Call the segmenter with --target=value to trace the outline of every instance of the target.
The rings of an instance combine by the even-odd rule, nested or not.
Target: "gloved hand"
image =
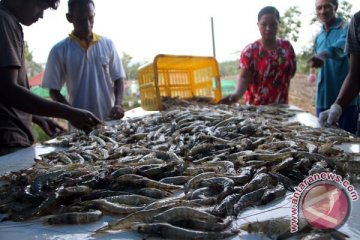
[[[319,118],[319,122],[321,127],[327,127],[332,125],[336,123],[339,119],[342,113],[342,109],[341,106],[335,103],[331,106],[331,108],[327,110],[320,113]]]

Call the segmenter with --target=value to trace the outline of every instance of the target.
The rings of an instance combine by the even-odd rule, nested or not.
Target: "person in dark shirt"
[[[79,109],[60,103],[47,100],[36,95],[30,92],[28,80],[26,72],[24,50],[24,38],[21,24],[27,26],[31,25],[43,17],[44,11],[49,8],[56,9],[60,0],[2,0],[0,3],[0,107],[0,155],[4,155],[25,147],[31,146],[34,142],[34,137],[32,131],[32,122],[37,124],[50,136],[57,132],[62,130],[60,126],[46,117],[53,117],[66,119],[74,126],[79,129],[86,131],[90,131],[94,126],[100,123],[100,120],[88,111]]]

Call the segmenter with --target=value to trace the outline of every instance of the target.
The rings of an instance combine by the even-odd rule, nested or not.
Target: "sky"
[[[191,55],[196,56],[213,56],[213,46],[215,46],[215,56],[219,62],[235,60],[239,58],[240,51],[248,44],[256,40],[260,37],[257,25],[257,17],[259,10],[263,7],[271,5],[277,8],[281,16],[290,6],[298,6],[301,12],[302,26],[299,40],[293,43],[296,53],[300,52],[303,46],[309,45],[320,27],[316,25],[310,26],[309,22],[315,15],[315,0],[309,0],[182,0],[95,0],[95,17],[94,32],[107,37],[113,40],[120,56],[125,52],[131,56],[134,62],[144,63],[153,61],[154,57],[158,54]],[[61,0],[58,10],[45,10],[44,18],[28,27],[24,25],[24,37],[27,42],[36,62],[44,64],[47,60],[48,54],[54,44],[63,39],[72,31],[72,26],[66,19],[65,15],[67,11],[67,1]],[[353,5],[352,14],[360,9],[360,0],[347,0]],[[212,28],[211,19],[213,20],[214,44],[212,38]]]

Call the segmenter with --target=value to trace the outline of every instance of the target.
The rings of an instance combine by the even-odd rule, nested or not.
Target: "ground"
[[[290,83],[289,98],[289,104],[294,105],[314,115],[316,114],[315,111],[315,101],[316,83],[310,84],[307,81],[307,75],[301,74],[296,74],[296,76],[292,79]]]

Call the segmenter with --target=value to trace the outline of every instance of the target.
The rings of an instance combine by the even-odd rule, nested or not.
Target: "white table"
[[[54,151],[58,151],[63,149],[61,148],[47,145],[43,145],[38,143],[30,147],[22,149],[13,153],[5,155],[0,157],[0,164],[1,166],[0,171],[0,175],[4,175],[7,172],[12,171],[16,171],[29,168],[34,164],[34,159],[39,157],[41,154],[45,154]],[[125,112],[125,116],[124,119],[139,117],[155,113],[158,111],[146,111],[139,107]],[[111,124],[111,120],[107,123]]]
[[[131,232],[124,232],[96,237],[92,236],[93,231],[104,225],[113,218],[109,216],[103,216],[101,220],[95,223],[85,225],[65,226],[50,226],[38,221],[36,222],[23,222],[19,223],[13,222],[0,222],[0,240],[12,240],[16,239],[37,240],[54,239],[68,240],[91,239],[143,239],[142,235]],[[38,144],[33,146],[2,157],[0,157],[0,163],[1,165],[0,174],[4,174],[9,171],[15,171],[31,167],[34,162],[34,158],[38,157],[43,154],[60,149],[52,147]],[[290,217],[289,203],[290,193],[285,200],[275,203],[245,211],[237,222],[239,224],[247,222],[267,219],[281,216]],[[360,200],[352,204],[352,211],[348,221],[340,230],[349,234],[354,238],[360,239],[360,232],[357,230],[360,229]],[[300,113],[289,121],[298,121],[308,126],[319,127],[318,122],[316,117],[308,113]],[[139,117],[157,112],[144,111],[141,107],[126,112],[125,118]],[[360,153],[360,144],[343,144],[340,148],[349,152]],[[259,235],[254,234],[250,235],[244,235],[236,236],[231,240],[248,239],[259,239]],[[282,208],[277,208],[280,206],[285,206]],[[261,239],[267,239],[262,236]]]

